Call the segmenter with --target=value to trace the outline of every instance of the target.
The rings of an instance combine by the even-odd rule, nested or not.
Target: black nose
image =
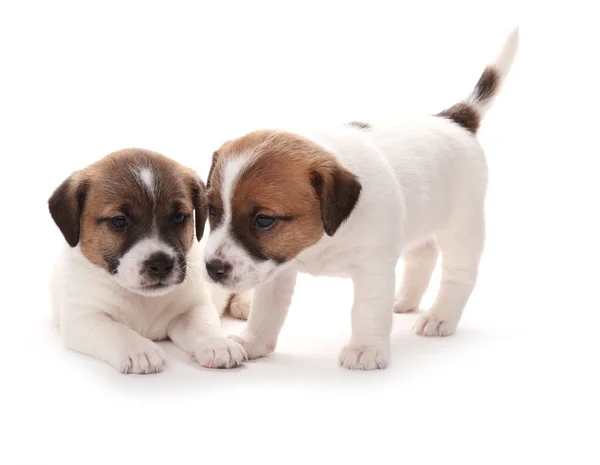
[[[153,254],[147,259],[145,264],[147,269],[150,274],[160,279],[167,277],[173,269],[174,263],[174,259],[168,255],[162,252],[158,252]]]
[[[209,275],[215,282],[221,282],[227,278],[232,267],[229,263],[223,261],[218,259],[215,259],[210,261],[206,262],[206,268]]]

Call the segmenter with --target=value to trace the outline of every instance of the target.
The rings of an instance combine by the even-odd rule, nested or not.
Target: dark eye
[[[121,231],[125,229],[127,225],[127,221],[125,217],[123,216],[118,216],[110,218],[109,222],[112,228],[117,231]]]
[[[181,224],[185,221],[186,217],[187,216],[183,213],[178,213],[173,217],[173,221],[177,224]]]
[[[259,214],[254,217],[253,224],[254,229],[267,230],[274,226],[277,220],[273,217]]]
[[[208,212],[209,210],[209,216],[211,217],[215,217],[216,215],[216,211],[214,206],[213,205],[209,205]]]

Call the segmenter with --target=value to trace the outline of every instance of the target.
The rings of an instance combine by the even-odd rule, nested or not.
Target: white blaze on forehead
[[[156,174],[152,167],[146,166],[144,167],[137,167],[133,169],[136,179],[142,188],[146,190],[151,197],[155,198],[156,182]]]
[[[250,157],[246,156],[238,156],[227,161],[221,174],[221,184],[222,188],[221,193],[223,209],[222,220],[219,226],[210,234],[205,251],[205,257],[209,260],[215,257],[217,250],[227,248],[233,241],[230,236],[229,231],[232,218],[231,199],[235,187],[241,175],[248,165],[250,161]]]
[[[224,211],[222,227],[223,226],[230,222],[232,214],[231,209],[231,202],[234,189],[238,181],[249,162],[249,157],[242,157],[240,156],[228,161],[224,168],[222,176],[222,199]]]

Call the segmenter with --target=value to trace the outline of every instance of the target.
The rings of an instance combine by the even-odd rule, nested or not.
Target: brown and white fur
[[[233,367],[244,361],[247,353],[239,344],[221,335],[219,317],[215,305],[222,310],[229,304],[241,315],[249,304],[249,293],[236,296],[219,290],[212,296],[198,269],[203,263],[200,247],[195,241],[202,238],[206,217],[205,186],[195,172],[159,154],[139,149],[126,149],[111,154],[81,171],[75,172],[56,189],[49,201],[50,212],[68,244],[59,256],[52,278],[51,293],[54,316],[64,341],[69,348],[107,362],[123,373],[148,373],[161,371],[165,366],[165,357],[161,348],[153,342],[168,338],[205,367]]]
[[[484,154],[474,134],[508,72],[517,50],[518,30],[512,32],[498,57],[487,67],[469,98],[438,114],[393,125],[354,123],[342,127],[310,131],[257,131],[224,144],[215,152],[208,183],[210,233],[205,254],[207,273],[215,282],[236,293],[256,286],[248,323],[243,333],[233,338],[244,346],[250,358],[262,357],[274,349],[291,301],[298,271],[319,275],[350,277],[353,281],[352,336],[340,356],[341,366],[356,369],[384,368],[388,363],[392,310],[405,313],[417,308],[427,287],[440,250],[443,258],[442,282],[435,304],[415,324],[416,333],[427,336],[448,336],[454,332],[475,283],[484,241],[484,201],[487,183],[487,169]],[[395,293],[395,265],[401,256],[404,260],[404,277]]]

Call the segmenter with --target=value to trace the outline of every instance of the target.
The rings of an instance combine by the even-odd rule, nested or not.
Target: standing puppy
[[[194,172],[159,154],[144,150],[128,149],[113,153],[83,170],[74,173],[56,189],[49,201],[50,213],[69,245],[60,255],[53,275],[51,288],[53,311],[64,341],[69,348],[107,362],[123,373],[148,373],[161,371],[165,366],[164,352],[154,341],[168,338],[205,367],[231,367],[239,364],[247,357],[243,347],[221,335],[219,317],[198,267],[203,266],[202,254],[194,239],[194,228],[198,242],[203,235],[205,219],[204,185]],[[218,306],[223,309],[230,296],[221,292],[214,296]],[[239,297],[238,307],[248,302],[248,295]]]
[[[474,134],[508,72],[517,49],[518,33],[516,29],[508,38],[499,56],[487,67],[469,98],[438,114],[391,126],[353,123],[345,127],[305,133],[266,130],[255,132],[224,144],[214,155],[208,185],[210,233],[205,254],[206,270],[213,281],[235,292],[256,287],[247,327],[236,339],[253,359],[273,351],[290,304],[298,270],[317,275],[350,277],[353,281],[352,336],[339,358],[342,366],[355,369],[383,368],[388,365],[392,310],[405,313],[417,308],[427,287],[440,249],[443,257],[442,283],[434,305],[415,325],[416,333],[427,336],[448,336],[454,332],[475,283],[484,241],[484,200],[487,182],[487,170],[484,154]],[[396,262],[401,255],[404,259],[404,277],[394,296]]]

